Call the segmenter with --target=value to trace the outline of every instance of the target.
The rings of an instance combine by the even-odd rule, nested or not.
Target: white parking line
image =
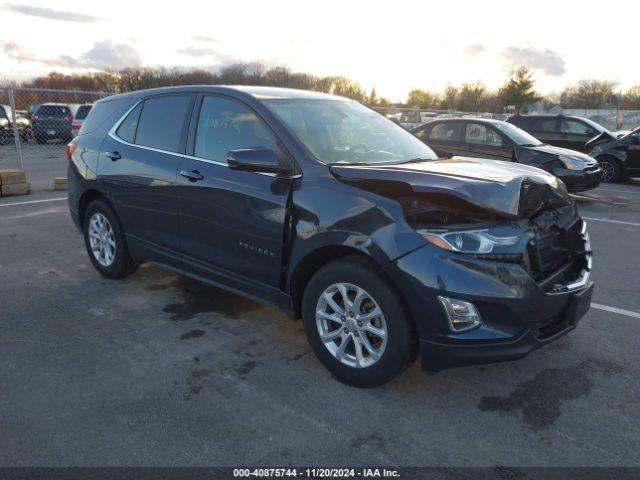
[[[583,219],[591,221],[597,221],[611,223],[627,225],[636,226],[640,226],[640,223],[616,220],[607,219],[591,217],[582,217]]]
[[[594,191],[596,193],[600,191],[616,192],[621,193],[640,193],[640,189],[636,190],[628,190],[614,189],[602,188],[598,188],[598,189]]]
[[[0,204],[0,207],[14,206],[21,205],[33,204],[40,203],[58,201],[67,200],[67,197],[62,197],[58,198],[37,200],[36,200],[21,202],[16,202],[4,204]]]
[[[632,311],[609,306],[595,303],[590,304],[593,308],[619,314],[635,318],[640,318],[640,313]]]

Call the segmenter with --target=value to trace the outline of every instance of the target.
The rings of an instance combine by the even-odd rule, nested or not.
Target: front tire
[[[125,277],[134,272],[139,264],[130,256],[123,230],[115,213],[105,200],[96,200],[87,207],[84,217],[83,230],[85,244],[90,260],[98,272],[106,278],[116,279]]]
[[[379,386],[391,380],[411,365],[417,357],[418,349],[414,326],[409,317],[398,294],[378,270],[365,259],[351,257],[327,264],[311,278],[303,296],[303,318],[306,335],[314,353],[324,366],[345,383],[364,388]]]
[[[622,177],[622,169],[618,161],[608,157],[605,157],[598,159],[598,161],[602,169],[602,182],[617,182],[621,181]]]

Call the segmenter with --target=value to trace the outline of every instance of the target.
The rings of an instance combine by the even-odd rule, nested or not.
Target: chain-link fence
[[[15,168],[25,170],[28,179],[35,190],[53,188],[53,178],[67,176],[66,144],[77,134],[93,103],[109,93],[102,92],[0,87],[0,169]],[[373,107],[379,112],[408,129],[415,127],[437,118],[472,117],[491,118],[505,120],[509,115],[481,112],[391,107]],[[572,110],[556,107],[547,113],[561,113],[589,118],[610,130],[629,130],[640,126],[640,111],[610,110]]]
[[[469,112],[453,110],[421,109],[389,106],[391,107],[372,107],[379,113],[408,129],[414,128],[431,120],[438,118],[465,118],[470,117],[490,118],[502,120],[506,119],[510,115],[481,112]]]
[[[16,168],[25,170],[28,179],[34,189],[52,188],[54,177],[66,177],[66,144],[77,134],[93,103],[108,94],[100,92],[12,88],[0,88],[0,169]]]

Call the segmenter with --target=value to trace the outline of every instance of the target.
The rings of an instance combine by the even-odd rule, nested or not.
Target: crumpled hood
[[[454,157],[449,159],[399,165],[359,166],[334,165],[330,167],[331,172],[339,179],[355,186],[366,181],[405,183],[416,193],[433,193],[451,195],[495,214],[512,219],[526,218],[546,206],[556,206],[565,205],[571,202],[565,186],[556,177],[537,168],[515,163],[464,157]]]
[[[556,156],[563,155],[572,157],[583,161],[589,165],[595,164],[598,162],[588,155],[577,151],[550,145],[541,145],[539,146],[528,146],[523,148],[537,152],[551,155]]]

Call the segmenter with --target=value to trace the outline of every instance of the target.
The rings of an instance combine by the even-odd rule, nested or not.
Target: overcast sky
[[[539,89],[543,94],[557,91],[581,78],[613,79],[625,88],[640,82],[640,63],[635,60],[640,2],[611,1],[602,3],[537,0],[534,4],[502,1],[353,1],[345,0],[301,1],[212,1],[136,2],[131,0],[37,1],[0,3],[0,78],[24,79],[56,70],[66,72],[134,66],[198,66],[212,69],[230,63],[256,61],[320,75],[345,75],[393,100],[403,100],[411,87],[438,90],[470,80],[482,80],[491,87],[498,87],[515,65],[527,65],[535,70]]]

